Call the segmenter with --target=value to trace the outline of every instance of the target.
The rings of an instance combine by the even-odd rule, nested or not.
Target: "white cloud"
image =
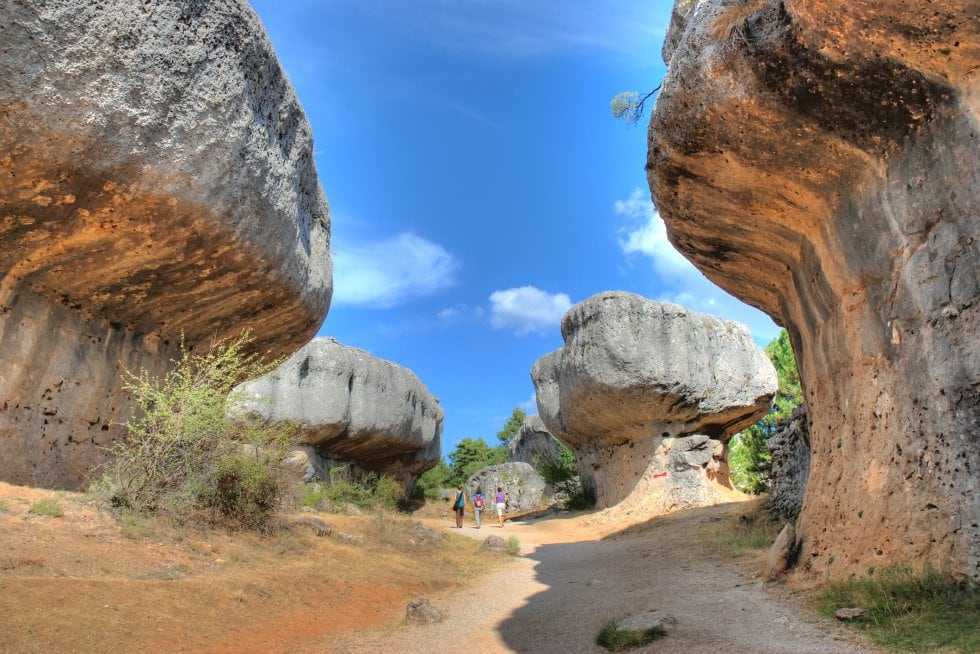
[[[496,291],[490,295],[491,306],[491,326],[501,329],[514,329],[518,335],[526,335],[532,333],[540,333],[560,327],[561,318],[571,305],[570,297],[563,293],[551,294],[531,286]]]
[[[482,318],[485,313],[485,309],[481,307],[472,307],[464,303],[460,303],[451,307],[444,308],[438,312],[437,316],[441,319],[447,322],[457,322],[471,316],[477,318]]]
[[[453,284],[458,261],[439,245],[412,234],[404,233],[383,241],[337,249],[333,253],[335,290],[333,300],[334,305],[351,305],[372,308],[388,308],[400,305],[417,298],[431,295]]]
[[[538,412],[536,396],[536,392],[532,392],[529,398],[525,401],[519,404],[520,408],[525,411],[528,416],[535,414]]]
[[[620,246],[625,254],[638,254],[651,258],[657,272],[667,277],[676,277],[699,274],[696,268],[676,250],[669,240],[664,222],[655,209],[647,193],[638,188],[633,191],[629,199],[616,201],[614,211],[628,222],[620,230]]]

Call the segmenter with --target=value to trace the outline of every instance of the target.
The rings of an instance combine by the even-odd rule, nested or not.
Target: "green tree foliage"
[[[416,484],[414,494],[416,498],[437,499],[439,496],[439,489],[449,487],[452,473],[443,456],[435,467],[423,473]]]
[[[595,490],[589,481],[581,478],[578,471],[576,459],[573,452],[564,443],[558,442],[558,451],[557,456],[540,455],[535,458],[533,465],[538,474],[560,494],[565,496],[564,506],[568,509],[575,510],[585,509],[594,506],[596,501]]]
[[[638,92],[632,91],[621,92],[612,99],[611,104],[612,111],[614,118],[623,120],[630,126],[636,125],[643,116],[645,108],[645,102],[651,97],[660,89],[659,85],[649,92],[641,96]]]
[[[127,423],[127,435],[112,448],[112,458],[95,488],[112,503],[141,514],[164,512],[183,519],[209,509],[244,527],[253,528],[263,525],[276,509],[285,483],[280,475],[280,461],[294,435],[296,428],[248,420],[229,411],[232,390],[242,381],[265,374],[275,366],[249,353],[250,335],[244,332],[235,342],[218,343],[199,355],[181,344],[181,358],[172,362],[174,368],[159,377],[143,369],[138,373],[127,372],[124,387],[134,400],[134,415]]]
[[[765,351],[776,369],[778,381],[778,389],[771,412],[766,417],[735,436],[729,446],[729,463],[733,482],[741,491],[756,494],[764,492],[768,489],[769,474],[771,469],[771,457],[766,442],[774,434],[779,422],[790,416],[794,409],[804,401],[796,362],[786,329],[782,330],[778,336],[766,346]]]
[[[469,477],[483,468],[488,466],[506,462],[508,458],[507,446],[501,445],[493,448],[481,438],[474,439],[464,438],[459,442],[454,450],[448,455],[451,474],[449,480],[451,486],[456,486],[465,483]]]
[[[525,412],[519,408],[514,408],[510,417],[506,422],[502,430],[497,433],[497,438],[505,444],[509,443],[522,427],[526,417]]]

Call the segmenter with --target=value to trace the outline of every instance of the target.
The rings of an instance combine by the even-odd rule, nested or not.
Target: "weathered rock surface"
[[[781,530],[772,546],[771,546],[764,564],[762,574],[765,579],[770,580],[775,579],[785,574],[792,564],[797,549],[796,532],[793,523],[787,523]]]
[[[604,292],[571,307],[561,322],[565,346],[537,360],[532,369],[539,413],[548,430],[574,450],[582,476],[594,479],[598,506],[611,506],[631,495],[655,511],[709,504],[728,496],[729,484],[723,444],[731,435],[766,415],[777,387],[775,370],[763,351],[755,345],[748,330],[740,324],[689,311],[678,305],[655,302],[628,292]]]
[[[476,490],[481,489],[487,501],[487,516],[495,516],[495,490],[500,487],[509,494],[508,511],[515,512],[533,511],[541,508],[552,500],[553,490],[530,464],[522,462],[510,462],[486,467],[474,474],[463,486],[467,497],[472,497]]]
[[[443,409],[414,373],[399,365],[377,358],[362,350],[342,345],[332,338],[316,338],[298,351],[269,375],[243,384],[236,391],[246,412],[274,421],[291,422],[300,426],[300,442],[313,447],[319,457],[353,463],[360,469],[391,475],[400,481],[407,491],[423,472],[435,466],[440,456]]]
[[[10,482],[70,488],[82,484],[90,468],[103,460],[105,446],[122,433],[129,406],[120,389],[120,367],[164,371],[181,337],[192,347],[251,328],[258,349],[278,356],[295,350],[313,335],[327,312],[332,289],[328,208],[313,165],[311,128],[257,18],[244,0],[224,2],[26,0],[0,4],[0,265],[0,476]]]
[[[526,417],[521,428],[508,444],[509,458],[511,462],[522,462],[534,465],[537,458],[542,457],[556,459],[559,455],[559,442],[547,431],[542,420],[536,413]]]
[[[980,503],[980,389],[978,314],[980,307],[980,149],[976,146],[980,121],[980,26],[977,3],[954,0],[882,0],[845,4],[822,0],[678,1],[664,55],[669,68],[650,123],[648,172],[653,195],[672,242],[714,282],[786,325],[796,351],[811,422],[812,464],[798,531],[802,542],[801,571],[812,575],[846,574],[874,565],[926,560],[966,576],[980,576]]]
[[[794,520],[798,517],[802,507],[809,476],[811,455],[810,450],[808,419],[804,405],[796,409],[788,419],[777,426],[777,432],[766,443],[772,457],[769,488],[768,509],[777,517]]]
[[[443,621],[446,617],[426,598],[416,598],[409,602],[406,608],[406,619],[409,623],[422,625],[435,624]]]

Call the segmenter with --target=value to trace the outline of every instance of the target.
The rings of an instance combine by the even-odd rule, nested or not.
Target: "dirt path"
[[[389,652],[446,653],[531,652],[543,654],[606,652],[594,643],[596,632],[606,621],[651,609],[667,610],[678,622],[668,637],[634,652],[681,653],[821,654],[874,652],[856,644],[837,626],[812,614],[784,587],[765,586],[751,578],[756,561],[735,562],[696,534],[741,507],[728,505],[677,514],[620,532],[600,516],[508,522],[503,529],[485,526],[479,531],[470,526],[450,531],[481,540],[489,534],[519,537],[524,558],[475,582],[473,586],[429,598],[447,617],[441,624],[419,627],[402,626],[345,635],[342,639],[323,639],[316,644],[331,653],[385,653]]]

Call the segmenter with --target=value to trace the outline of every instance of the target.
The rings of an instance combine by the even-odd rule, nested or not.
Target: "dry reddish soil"
[[[402,620],[409,599],[458,587],[508,561],[504,556],[476,558],[477,543],[463,539],[446,539],[438,546],[418,544],[409,519],[401,517],[318,515],[341,532],[365,537],[365,544],[346,545],[334,536],[319,539],[304,527],[263,535],[152,524],[126,524],[83,495],[0,484],[0,652],[217,652],[254,653],[305,651],[308,644],[326,634],[382,627]],[[29,509],[42,498],[56,499],[65,512],[60,518],[30,513]]]
[[[838,626],[810,613],[791,589],[754,580],[759,554],[735,560],[721,551],[711,531],[740,515],[746,506],[733,504],[679,513],[636,524],[635,517],[616,512],[508,521],[503,529],[487,524],[455,530],[446,509],[429,506],[415,515],[447,536],[437,545],[419,544],[407,517],[317,515],[335,526],[335,535],[322,539],[298,526],[263,535],[123,522],[83,495],[0,485],[0,652],[321,652],[325,653],[418,652],[605,652],[594,644],[595,633],[605,621],[650,609],[666,610],[678,620],[669,637],[636,652],[819,654],[875,651],[850,641]],[[407,601],[425,595],[448,617],[442,624],[412,627],[403,621]],[[523,556],[514,558],[477,549],[489,534],[519,537]],[[29,508],[41,498],[55,498],[66,511],[60,518],[33,514]],[[364,544],[348,546],[335,537],[338,531],[365,536]]]

